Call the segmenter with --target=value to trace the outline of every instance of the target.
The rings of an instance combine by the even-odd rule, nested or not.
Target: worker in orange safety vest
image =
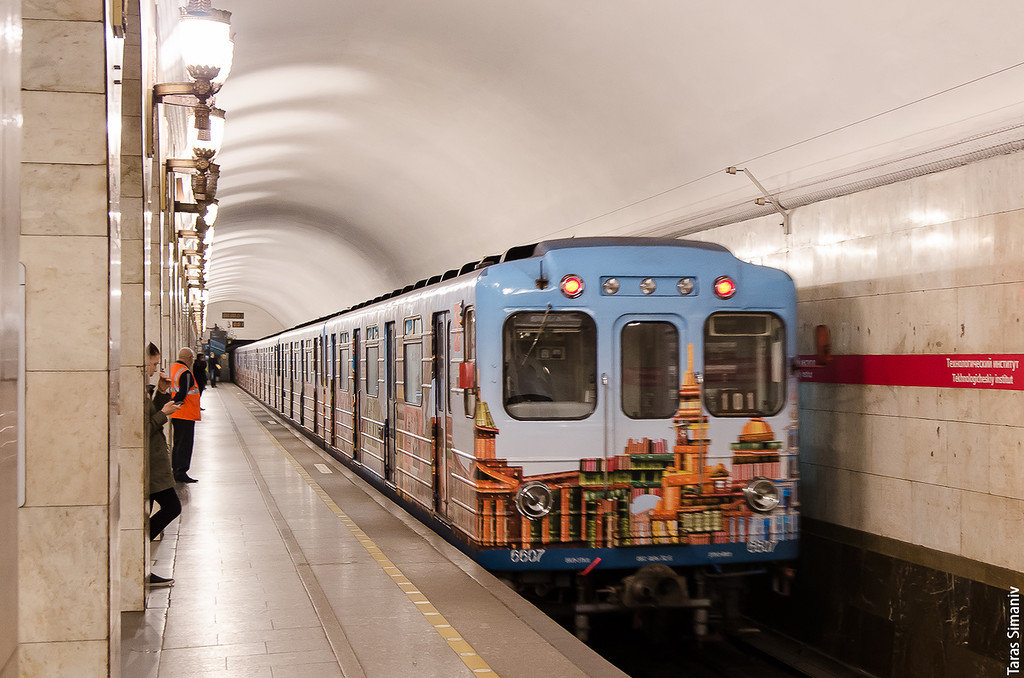
[[[171,385],[169,390],[175,402],[181,403],[181,407],[170,416],[174,436],[172,454],[172,468],[175,481],[181,483],[193,483],[198,481],[188,476],[193,450],[195,423],[201,419],[200,392],[191,368],[196,354],[189,348],[181,348],[178,359],[170,368]]]

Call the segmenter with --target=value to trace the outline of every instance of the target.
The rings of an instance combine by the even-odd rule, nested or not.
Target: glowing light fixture
[[[189,117],[187,144],[196,156],[203,155],[209,158],[213,157],[219,152],[223,142],[225,119],[225,112],[218,108],[210,108],[207,118],[207,124],[205,129],[199,128],[202,123],[200,118],[201,114],[197,114],[194,110]]]
[[[581,277],[573,274],[568,274],[561,279],[561,289],[564,295],[569,298],[577,298],[583,293],[585,285]]]
[[[714,282],[714,289],[715,295],[724,300],[733,297],[736,292],[736,284],[729,276],[721,276]]]

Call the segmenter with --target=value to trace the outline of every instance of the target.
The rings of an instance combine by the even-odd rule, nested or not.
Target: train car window
[[[404,402],[419,405],[422,401],[422,369],[423,347],[421,341],[405,343],[403,347],[404,377]]]
[[[516,420],[569,420],[586,418],[596,409],[597,396],[596,325],[591,317],[581,312],[549,311],[515,312],[506,320],[503,333],[503,399],[506,412]]]
[[[366,347],[366,368],[365,372],[366,390],[367,395],[373,397],[377,397],[379,392],[378,373],[379,375],[379,351],[378,346],[375,345]]]
[[[468,362],[476,362],[476,328],[475,309],[471,307],[466,309],[463,326],[464,330],[464,360]],[[476,398],[476,387],[472,388],[464,389],[463,395],[464,413],[466,417],[471,418],[475,416]]]
[[[710,414],[717,416],[771,416],[780,411],[785,402],[786,393],[785,372],[785,329],[781,318],[769,313],[718,313],[709,317],[705,324],[704,337],[704,380],[703,389],[704,403]]]
[[[339,359],[338,373],[340,384],[340,390],[346,393],[349,389],[350,368],[349,349],[347,348],[341,348]]]
[[[629,417],[635,419],[656,419],[672,417],[678,408],[679,398],[677,391],[679,382],[679,335],[675,326],[667,322],[631,322],[622,329],[621,337],[621,409]]]

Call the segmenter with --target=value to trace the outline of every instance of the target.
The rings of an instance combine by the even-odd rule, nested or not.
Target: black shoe
[[[152,588],[158,588],[169,587],[174,584],[174,578],[164,578],[154,574],[150,574],[146,583]]]
[[[179,476],[175,476],[175,481],[179,483],[195,483],[199,481],[184,474]]]

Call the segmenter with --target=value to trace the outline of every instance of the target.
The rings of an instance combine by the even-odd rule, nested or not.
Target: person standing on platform
[[[171,366],[170,375],[171,384],[169,389],[174,401],[180,404],[180,409],[171,415],[171,420],[174,437],[172,455],[172,465],[174,481],[184,483],[193,483],[198,481],[187,475],[191,461],[194,439],[195,423],[201,420],[200,392],[191,368],[196,354],[189,348],[181,348],[177,361]]]
[[[192,368],[192,372],[197,384],[201,396],[206,387],[208,379],[208,374],[207,365],[204,354],[200,353],[196,357]]]
[[[154,385],[147,385],[146,409],[150,428],[147,443],[147,452],[149,463],[148,491],[150,500],[158,506],[158,511],[150,517],[150,540],[155,539],[169,523],[181,514],[181,503],[175,489],[168,448],[164,428],[169,416],[173,414],[182,406],[172,400],[168,390],[171,385],[170,378],[161,373],[154,391]],[[147,378],[152,378],[159,368],[160,350],[150,342],[147,348]],[[153,588],[173,585],[173,580],[150,573],[147,581]]]
[[[220,368],[216,353],[211,353],[207,363],[208,367],[209,383],[211,388],[215,388],[217,379],[220,375]]]

